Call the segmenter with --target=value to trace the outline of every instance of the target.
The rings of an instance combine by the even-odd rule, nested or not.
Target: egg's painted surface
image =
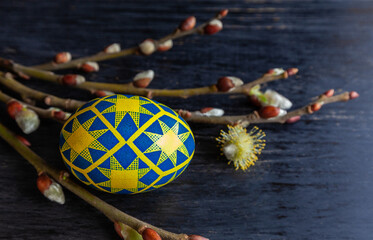
[[[105,192],[130,194],[149,191],[163,186],[175,179],[183,172],[188,165],[194,153],[195,146],[194,137],[188,125],[181,117],[168,107],[152,100],[138,96],[122,95],[118,94],[92,100],[84,105],[71,116],[64,125],[60,135],[60,150],[64,161],[69,170],[79,179],[86,184]]]

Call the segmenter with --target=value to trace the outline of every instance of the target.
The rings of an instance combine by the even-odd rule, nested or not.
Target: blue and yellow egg
[[[194,137],[188,125],[180,116],[167,106],[144,97],[118,94],[92,100],[81,107],[67,120],[62,129],[60,136],[60,151],[67,168],[82,182],[97,189],[111,193],[131,194],[145,192],[162,187],[175,179],[185,170],[194,154],[195,146]]]

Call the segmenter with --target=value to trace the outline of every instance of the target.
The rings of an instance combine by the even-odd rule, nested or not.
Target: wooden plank
[[[317,95],[330,88],[359,91],[361,97],[355,101],[326,106],[318,114],[306,117],[299,123],[292,125],[263,125],[268,144],[256,165],[245,173],[233,170],[219,154],[214,139],[222,127],[191,124],[197,140],[197,152],[189,167],[180,178],[162,189],[144,194],[129,196],[110,195],[91,190],[96,194],[113,205],[139,218],[171,231],[201,234],[213,239],[368,239],[372,237],[373,191],[370,185],[373,175],[371,153],[373,112],[371,105],[372,89],[373,3],[369,1],[207,1],[131,1],[66,1],[0,1],[0,55],[28,65],[36,64],[49,60],[56,52],[68,50],[76,57],[94,53],[112,42],[120,42],[123,47],[129,47],[148,37],[156,38],[165,35],[187,16],[195,15],[200,23],[207,19],[218,9],[231,7],[232,11],[224,21],[225,29],[216,36],[199,37],[193,36],[175,42],[171,51],[146,57],[136,56],[102,63],[100,73],[88,75],[92,80],[125,82],[142,70],[153,69],[157,75],[151,86],[155,88],[175,88],[196,87],[214,83],[220,76],[231,75],[250,81],[272,67],[299,67],[300,76],[269,84],[267,88],[272,88],[289,97],[297,107],[309,103],[309,98]],[[112,225],[105,217],[71,194],[66,192],[66,205],[60,206],[47,200],[37,191],[33,169],[2,141],[0,141],[0,239],[116,239]],[[252,110],[245,98],[209,96],[187,99],[156,99],[172,107],[196,110],[202,105],[223,108],[230,114],[241,114]],[[64,168],[58,152],[59,124],[43,120],[40,130],[29,137],[34,149],[56,167]],[[28,85],[63,96],[90,98],[80,92],[59,88],[39,81]],[[17,129],[5,115],[5,107],[1,105],[1,120]]]

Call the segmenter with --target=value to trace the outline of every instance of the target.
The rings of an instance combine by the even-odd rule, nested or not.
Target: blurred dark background
[[[268,88],[274,89],[291,99],[295,107],[303,106],[316,96],[331,88],[349,91],[354,90],[360,92],[360,98],[351,102],[328,105],[312,116],[306,116],[298,123],[291,125],[260,125],[267,135],[267,146],[257,163],[246,172],[235,171],[219,153],[214,140],[225,126],[190,125],[196,137],[196,154],[187,170],[174,182],[156,191],[132,196],[112,195],[92,190],[94,194],[122,210],[143,220],[171,231],[199,234],[215,240],[260,239],[373,239],[373,198],[372,129],[373,111],[371,106],[373,63],[373,1],[259,0],[235,1],[212,1],[206,0],[180,1],[4,1],[0,2],[0,55],[26,65],[39,64],[50,60],[58,51],[69,51],[76,57],[92,54],[114,42],[121,43],[122,48],[131,47],[148,38],[159,38],[171,32],[184,18],[194,14],[197,18],[197,24],[206,21],[220,9],[229,8],[231,13],[224,19],[224,30],[215,36],[193,36],[175,41],[173,49],[147,57],[133,56],[100,63],[100,72],[86,76],[93,81],[128,82],[140,70],[154,69],[156,76],[150,87],[157,88],[186,88],[213,84],[221,76],[237,76],[247,82],[255,79],[272,67],[299,67],[299,76],[268,84]],[[66,190],[66,203],[62,206],[49,201],[37,191],[35,170],[1,139],[0,147],[0,239],[118,239],[111,223],[106,217]],[[244,114],[253,111],[246,98],[204,96],[185,99],[156,98],[170,107],[196,110],[203,106],[223,107],[227,114]],[[43,119],[40,129],[28,137],[34,150],[55,167],[64,168],[58,149],[58,137],[61,125]],[[34,80],[25,84],[62,96],[89,99],[86,93]],[[3,103],[0,107],[0,120],[19,133],[18,127],[7,117]]]

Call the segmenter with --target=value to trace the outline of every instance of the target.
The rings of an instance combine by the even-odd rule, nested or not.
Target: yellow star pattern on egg
[[[142,97],[125,95],[112,95],[89,102],[79,109],[65,124],[60,136],[60,150],[67,167],[81,181],[93,187],[106,192],[131,194],[141,192],[149,191],[165,185],[179,176],[185,169],[189,163],[194,153],[194,138],[189,127],[184,120],[166,106]]]
[[[149,132],[144,133],[155,142],[144,152],[147,153],[158,151],[163,151],[156,165],[161,164],[161,163],[168,158],[172,161],[175,166],[176,164],[177,153],[176,150],[178,150],[187,156],[188,156],[188,152],[186,148],[183,144],[183,140],[184,140],[189,136],[190,132],[179,134],[178,136],[178,131],[179,123],[175,123],[175,125],[171,128],[162,122],[159,123],[162,129],[162,134],[160,134]]]

